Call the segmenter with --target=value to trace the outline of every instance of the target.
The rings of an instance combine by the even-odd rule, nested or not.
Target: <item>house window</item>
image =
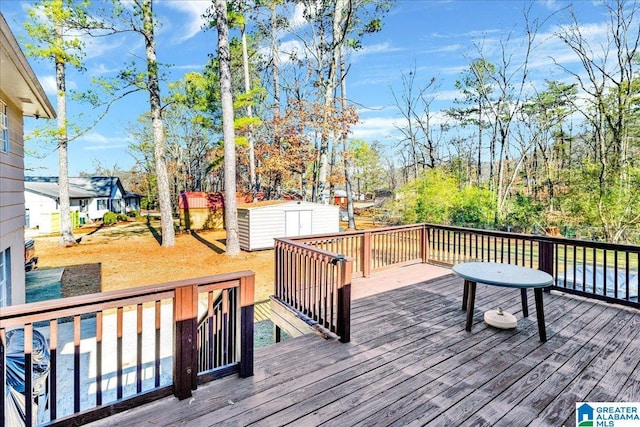
[[[108,210],[107,201],[107,199],[99,199],[95,202],[97,202],[97,210]]]
[[[1,148],[3,152],[8,153],[10,148],[9,141],[9,133],[8,112],[6,104],[0,100],[0,128]]]
[[[7,306],[11,304],[10,297],[11,293],[10,284],[10,248],[0,252],[0,307]]]

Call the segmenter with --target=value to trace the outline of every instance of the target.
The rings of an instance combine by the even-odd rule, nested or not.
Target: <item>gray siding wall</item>
[[[23,119],[21,110],[9,101],[2,91],[0,91],[0,98],[6,103],[8,111],[9,135],[10,144],[8,153],[0,151],[0,252],[10,248],[11,256],[10,264],[11,290],[11,304],[17,304],[24,303],[25,295],[24,248],[24,233],[25,217],[24,194],[24,165],[23,142]]]

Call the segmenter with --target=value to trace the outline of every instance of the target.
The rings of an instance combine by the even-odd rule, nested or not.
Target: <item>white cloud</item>
[[[129,146],[126,144],[106,144],[104,145],[96,145],[85,147],[83,147],[84,150],[89,151],[100,151],[116,149],[125,148]]]
[[[202,17],[206,10],[214,4],[210,1],[198,0],[182,0],[178,1],[163,1],[160,3],[167,6],[167,7],[183,13],[187,16],[184,23],[181,28],[175,31],[176,36],[174,39],[175,44],[183,42],[192,38],[202,30],[202,26],[206,23],[205,19]]]
[[[54,75],[47,75],[45,76],[41,76],[40,75],[39,80],[43,88],[48,95],[52,95],[55,96],[57,91],[56,88],[56,79]]]
[[[57,94],[56,77],[53,75],[46,75],[42,76],[39,76],[39,80],[46,94],[55,97]],[[75,81],[67,79],[65,83],[66,83],[66,90],[76,90],[78,87]]]
[[[371,117],[363,120],[352,128],[352,138],[361,138],[370,141],[377,140],[381,141],[392,138],[397,132],[396,126],[400,124],[399,120],[397,118],[389,117]]]
[[[106,150],[119,149],[128,147],[128,139],[124,137],[120,137],[106,136],[97,132],[93,132],[85,135],[78,139],[78,142],[83,143],[83,150],[88,151],[101,151]]]
[[[376,105],[378,106],[362,107],[362,106],[356,109],[357,114],[361,116],[361,115],[368,114],[379,114],[382,112],[386,112],[391,111],[395,113],[396,111],[396,107],[394,106],[390,106]]]
[[[204,67],[204,64],[184,64],[182,65],[172,65],[171,69],[180,70],[185,70],[196,71],[201,72]]]
[[[443,67],[439,67],[438,66],[437,71],[439,75],[458,75],[460,74],[469,68],[469,64],[465,64],[463,65],[453,66]]]
[[[84,51],[86,59],[91,59],[101,57],[121,48],[127,41],[125,36],[113,36],[97,37],[85,36],[81,38],[85,44]]]
[[[402,51],[406,49],[394,47],[389,43],[378,43],[380,44],[366,45],[361,49],[350,52],[351,56],[356,59],[363,56],[368,55],[374,54],[378,55],[383,54]]]
[[[386,140],[400,140],[402,136],[398,128],[405,126],[404,120],[398,116],[398,111],[396,107],[389,107],[384,109],[385,111],[394,114],[361,119],[359,123],[352,128],[351,138],[358,138],[370,141],[377,140],[383,142]],[[441,111],[431,113],[429,123],[431,127],[435,128],[441,125],[448,123],[450,120],[446,113]]]
[[[100,74],[107,74],[114,73],[119,71],[123,68],[122,67],[110,68],[108,68],[105,64],[101,63],[91,68],[91,73],[95,75]]]
[[[289,28],[295,30],[303,27],[309,23],[304,16],[304,10],[305,12],[304,6],[300,3],[296,3],[293,12],[289,18],[288,22],[289,24]]]
[[[458,98],[460,98],[461,94],[460,91],[456,90],[444,90],[440,91],[436,91],[433,95],[433,96],[435,100],[446,101],[452,101]]]
[[[463,50],[464,48],[461,44],[455,43],[457,44],[452,44],[424,50],[422,52],[423,54],[440,53],[444,53],[459,52]]]
[[[279,58],[280,64],[285,64],[290,62],[292,58],[297,57],[302,58],[306,56],[306,51],[304,45],[298,40],[290,40],[284,42],[280,44],[278,50],[279,54]]]

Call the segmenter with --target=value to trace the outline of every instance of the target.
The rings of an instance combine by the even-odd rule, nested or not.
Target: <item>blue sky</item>
[[[449,1],[399,0],[384,20],[384,30],[363,40],[364,49],[351,56],[352,65],[347,79],[349,99],[358,106],[361,121],[353,130],[352,137],[381,142],[392,156],[399,143],[397,127],[400,119],[392,93],[401,94],[401,76],[412,70],[416,71],[416,85],[420,86],[435,78],[432,109],[435,118],[442,117],[437,111],[450,107],[457,95],[454,82],[473,59],[478,57],[476,46],[481,44],[489,60],[497,59],[500,43],[509,39],[507,46],[515,62],[522,56],[521,42],[524,32],[523,9],[527,3],[518,0],[492,1],[453,0]],[[210,1],[162,0],[155,2],[155,11],[162,23],[157,42],[158,61],[172,65],[168,80],[177,80],[189,71],[201,71],[209,53],[216,53],[216,32],[200,30],[202,13]],[[127,150],[128,140],[126,128],[148,107],[148,98],[141,92],[117,103],[105,119],[88,133],[70,144],[69,173],[73,176],[82,171],[92,171],[96,161],[109,168],[129,169],[135,162]],[[553,34],[560,24],[569,22],[567,12],[562,10],[572,2],[548,0],[533,2],[529,19],[552,17],[539,31],[533,56],[531,79],[540,89],[545,79],[569,80],[569,76],[553,63],[553,58],[570,68],[577,66],[577,60]],[[121,35],[89,41],[84,74],[71,71],[67,85],[69,89],[83,90],[91,77],[118,69],[131,60],[132,53],[142,54],[142,43]],[[604,36],[606,15],[599,2],[577,0],[573,6],[585,33],[596,42]],[[25,40],[23,25],[30,2],[14,0],[0,0],[0,10],[21,43]],[[26,156],[27,175],[57,175],[57,153],[50,147],[39,147],[42,158]],[[29,60],[55,106],[54,72],[52,64]],[[88,107],[70,104],[69,114],[78,114]],[[26,118],[25,125],[27,132],[38,123]],[[296,44],[291,38],[282,38],[285,46]],[[292,10],[291,20],[300,20]]]

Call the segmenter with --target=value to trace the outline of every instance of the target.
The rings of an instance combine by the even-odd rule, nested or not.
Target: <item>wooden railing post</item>
[[[362,267],[362,272],[364,277],[370,277],[372,253],[371,248],[371,232],[366,230],[363,234],[362,255],[361,253],[362,259],[361,263]]]
[[[554,274],[554,244],[552,241],[544,240],[539,240],[538,243],[539,248],[538,261],[538,269],[548,273],[553,276]]]
[[[420,250],[422,263],[428,263],[429,259],[429,228],[423,224],[420,230]]]
[[[281,288],[282,274],[283,274],[281,265],[282,259],[282,254],[281,243],[276,240],[274,244],[274,295],[281,296],[280,293]]]
[[[196,389],[197,385],[198,362],[197,343],[197,309],[198,285],[183,286],[175,289],[174,313],[175,324],[174,341],[174,376],[173,380],[174,386],[174,395],[180,400],[191,397],[191,391]]]
[[[239,375],[242,377],[248,377],[253,375],[254,343],[254,282],[255,277],[253,276],[243,277],[240,282],[240,303],[241,307],[240,326],[240,358]]]
[[[338,290],[337,313],[337,321],[336,330],[341,342],[345,343],[350,341],[350,325],[351,303],[351,285],[352,267],[353,259],[346,259],[344,255],[339,255],[337,259],[338,273]]]

